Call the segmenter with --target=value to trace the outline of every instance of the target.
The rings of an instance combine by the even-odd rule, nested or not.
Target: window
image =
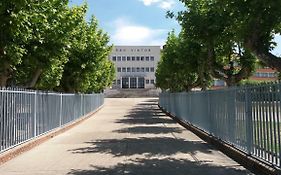
[[[129,56],[127,56],[127,61],[131,61],[131,57]]]
[[[123,89],[128,89],[129,87],[129,78],[127,77],[123,77],[122,80],[122,85],[121,85]]]
[[[274,73],[269,73],[269,75],[268,76],[272,78],[272,77],[276,77],[276,74]]]
[[[141,72],[144,72],[145,70],[145,68],[143,66],[141,69]]]
[[[146,60],[147,61],[149,61],[149,57],[147,55]]]
[[[146,83],[147,84],[149,84],[149,80],[147,78]]]
[[[127,72],[131,72],[131,68],[129,67],[127,67]]]
[[[154,79],[151,79],[151,84],[154,84],[155,83]]]
[[[118,67],[117,70],[117,72],[121,72],[121,67]]]
[[[225,86],[225,82],[222,80],[215,80],[214,82],[214,86]]]
[[[258,72],[254,74],[254,76],[264,78],[269,78],[267,77],[271,78],[276,77],[276,74],[272,72],[267,72],[269,73],[265,72],[264,73],[262,72]]]
[[[124,56],[122,56],[122,61],[126,61],[126,57]]]
[[[149,67],[146,67],[146,72],[149,72]]]
[[[141,60],[142,61],[144,61],[144,57],[142,55]]]
[[[143,77],[139,77],[138,80],[138,88],[140,89],[144,89],[145,87],[145,79]]]
[[[121,56],[118,56],[117,59],[117,61],[121,61]]]
[[[137,78],[135,77],[131,77],[130,80],[130,88],[135,89],[137,88]]]
[[[150,59],[152,61],[154,61],[154,56],[151,56]]]
[[[154,72],[154,67],[151,67],[150,70],[150,72]]]
[[[135,61],[135,57],[133,55],[132,60],[133,61]]]
[[[137,72],[140,72],[140,68],[138,67],[136,68]]]
[[[136,61],[140,61],[140,57],[138,55],[136,58]]]
[[[136,72],[136,68],[134,67],[132,67],[132,72]]]
[[[116,61],[116,56],[113,56],[112,59],[112,61]]]
[[[120,85],[121,83],[121,81],[119,80],[117,80],[117,85]]]
[[[122,72],[126,72],[126,68],[122,68]]]

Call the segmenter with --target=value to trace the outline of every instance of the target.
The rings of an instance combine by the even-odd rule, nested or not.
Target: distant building
[[[155,73],[157,66],[158,61],[159,63],[160,57],[160,46],[115,46],[110,54],[109,59],[115,64],[116,74],[116,79],[114,80],[112,88],[123,89],[140,89],[155,88],[155,82],[156,80]]]
[[[278,79],[278,74],[277,70],[266,67],[262,67],[264,68],[257,68],[255,72],[252,76],[247,79],[249,80],[258,82],[262,82],[277,81]],[[226,86],[226,83],[222,80],[215,79],[212,87],[210,88],[213,89],[220,89]]]
[[[263,68],[259,68],[255,70],[257,71],[249,78],[249,80],[260,81],[274,81],[278,80],[278,77],[277,70],[272,69],[267,67]]]

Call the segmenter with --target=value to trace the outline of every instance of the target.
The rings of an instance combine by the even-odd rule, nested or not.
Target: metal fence
[[[281,125],[280,121],[281,111],[281,84],[279,83],[255,86],[230,88],[221,90],[200,92],[180,93],[161,93],[159,104],[165,110],[180,119],[190,123],[197,127],[247,153],[259,159],[270,163],[275,166],[280,167],[281,157],[280,158],[281,148],[281,141],[280,132]]]
[[[0,153],[10,148],[57,128],[74,121],[88,113],[97,110],[104,102],[104,98],[103,94],[69,94],[53,93],[20,89],[16,88],[0,88]]]

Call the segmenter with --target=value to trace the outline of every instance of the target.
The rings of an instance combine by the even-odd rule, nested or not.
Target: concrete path
[[[245,175],[251,173],[232,160],[203,141],[193,134],[176,123],[164,114],[158,109],[156,99],[106,99],[104,108],[95,115],[69,131],[54,138],[8,162],[0,166],[0,175],[58,175],[62,174],[77,175],[165,175]]]

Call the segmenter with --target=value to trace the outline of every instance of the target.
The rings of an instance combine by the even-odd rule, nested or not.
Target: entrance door
[[[137,88],[137,78],[131,77],[130,80],[130,88],[135,89]]]
[[[138,80],[138,88],[143,89],[145,88],[145,79],[143,77],[139,77]]]
[[[123,77],[122,80],[122,88],[124,89],[128,89],[129,87],[129,78],[127,77]]]

